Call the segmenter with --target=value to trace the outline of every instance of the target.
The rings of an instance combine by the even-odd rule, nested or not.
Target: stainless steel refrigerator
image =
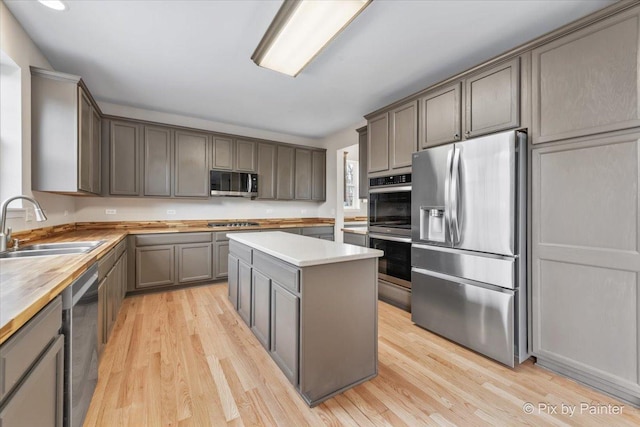
[[[527,136],[525,132],[511,131],[429,149],[413,154],[411,279],[412,283],[412,320],[420,326],[512,367],[528,358],[527,339],[526,240],[526,170]]]

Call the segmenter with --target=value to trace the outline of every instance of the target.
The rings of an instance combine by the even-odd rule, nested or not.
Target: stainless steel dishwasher
[[[98,277],[97,262],[62,292],[63,316],[63,331],[65,338],[64,425],[68,427],[78,427],[82,426],[96,386],[98,375],[98,343],[97,339],[98,317]]]

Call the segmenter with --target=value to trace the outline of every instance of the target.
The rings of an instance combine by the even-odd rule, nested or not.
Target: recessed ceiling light
[[[285,0],[252,56],[252,60],[259,66],[271,69],[294,77],[309,63],[313,60],[326,45],[333,40],[372,0]]]
[[[67,9],[67,7],[62,1],[58,0],[38,0],[41,4],[50,8],[57,11],[63,11]]]

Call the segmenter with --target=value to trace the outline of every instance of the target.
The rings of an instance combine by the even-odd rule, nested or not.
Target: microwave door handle
[[[456,147],[454,149],[453,162],[451,174],[452,178],[451,179],[451,222],[453,230],[452,235],[452,242],[454,245],[460,242],[461,239],[460,232],[459,209],[460,205],[460,188],[461,184],[460,175],[460,149]]]
[[[447,160],[445,182],[444,190],[445,194],[444,200],[445,204],[444,214],[445,226],[446,227],[450,242],[453,243],[451,219],[451,178],[453,155],[455,148],[453,148],[448,151]]]

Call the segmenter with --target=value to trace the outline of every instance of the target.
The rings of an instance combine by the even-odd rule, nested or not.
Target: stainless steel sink
[[[32,245],[21,248],[16,251],[8,251],[0,253],[0,259],[11,258],[18,258],[42,256],[46,256],[87,253],[104,243],[104,241],[85,241],[83,242],[50,243]]]

